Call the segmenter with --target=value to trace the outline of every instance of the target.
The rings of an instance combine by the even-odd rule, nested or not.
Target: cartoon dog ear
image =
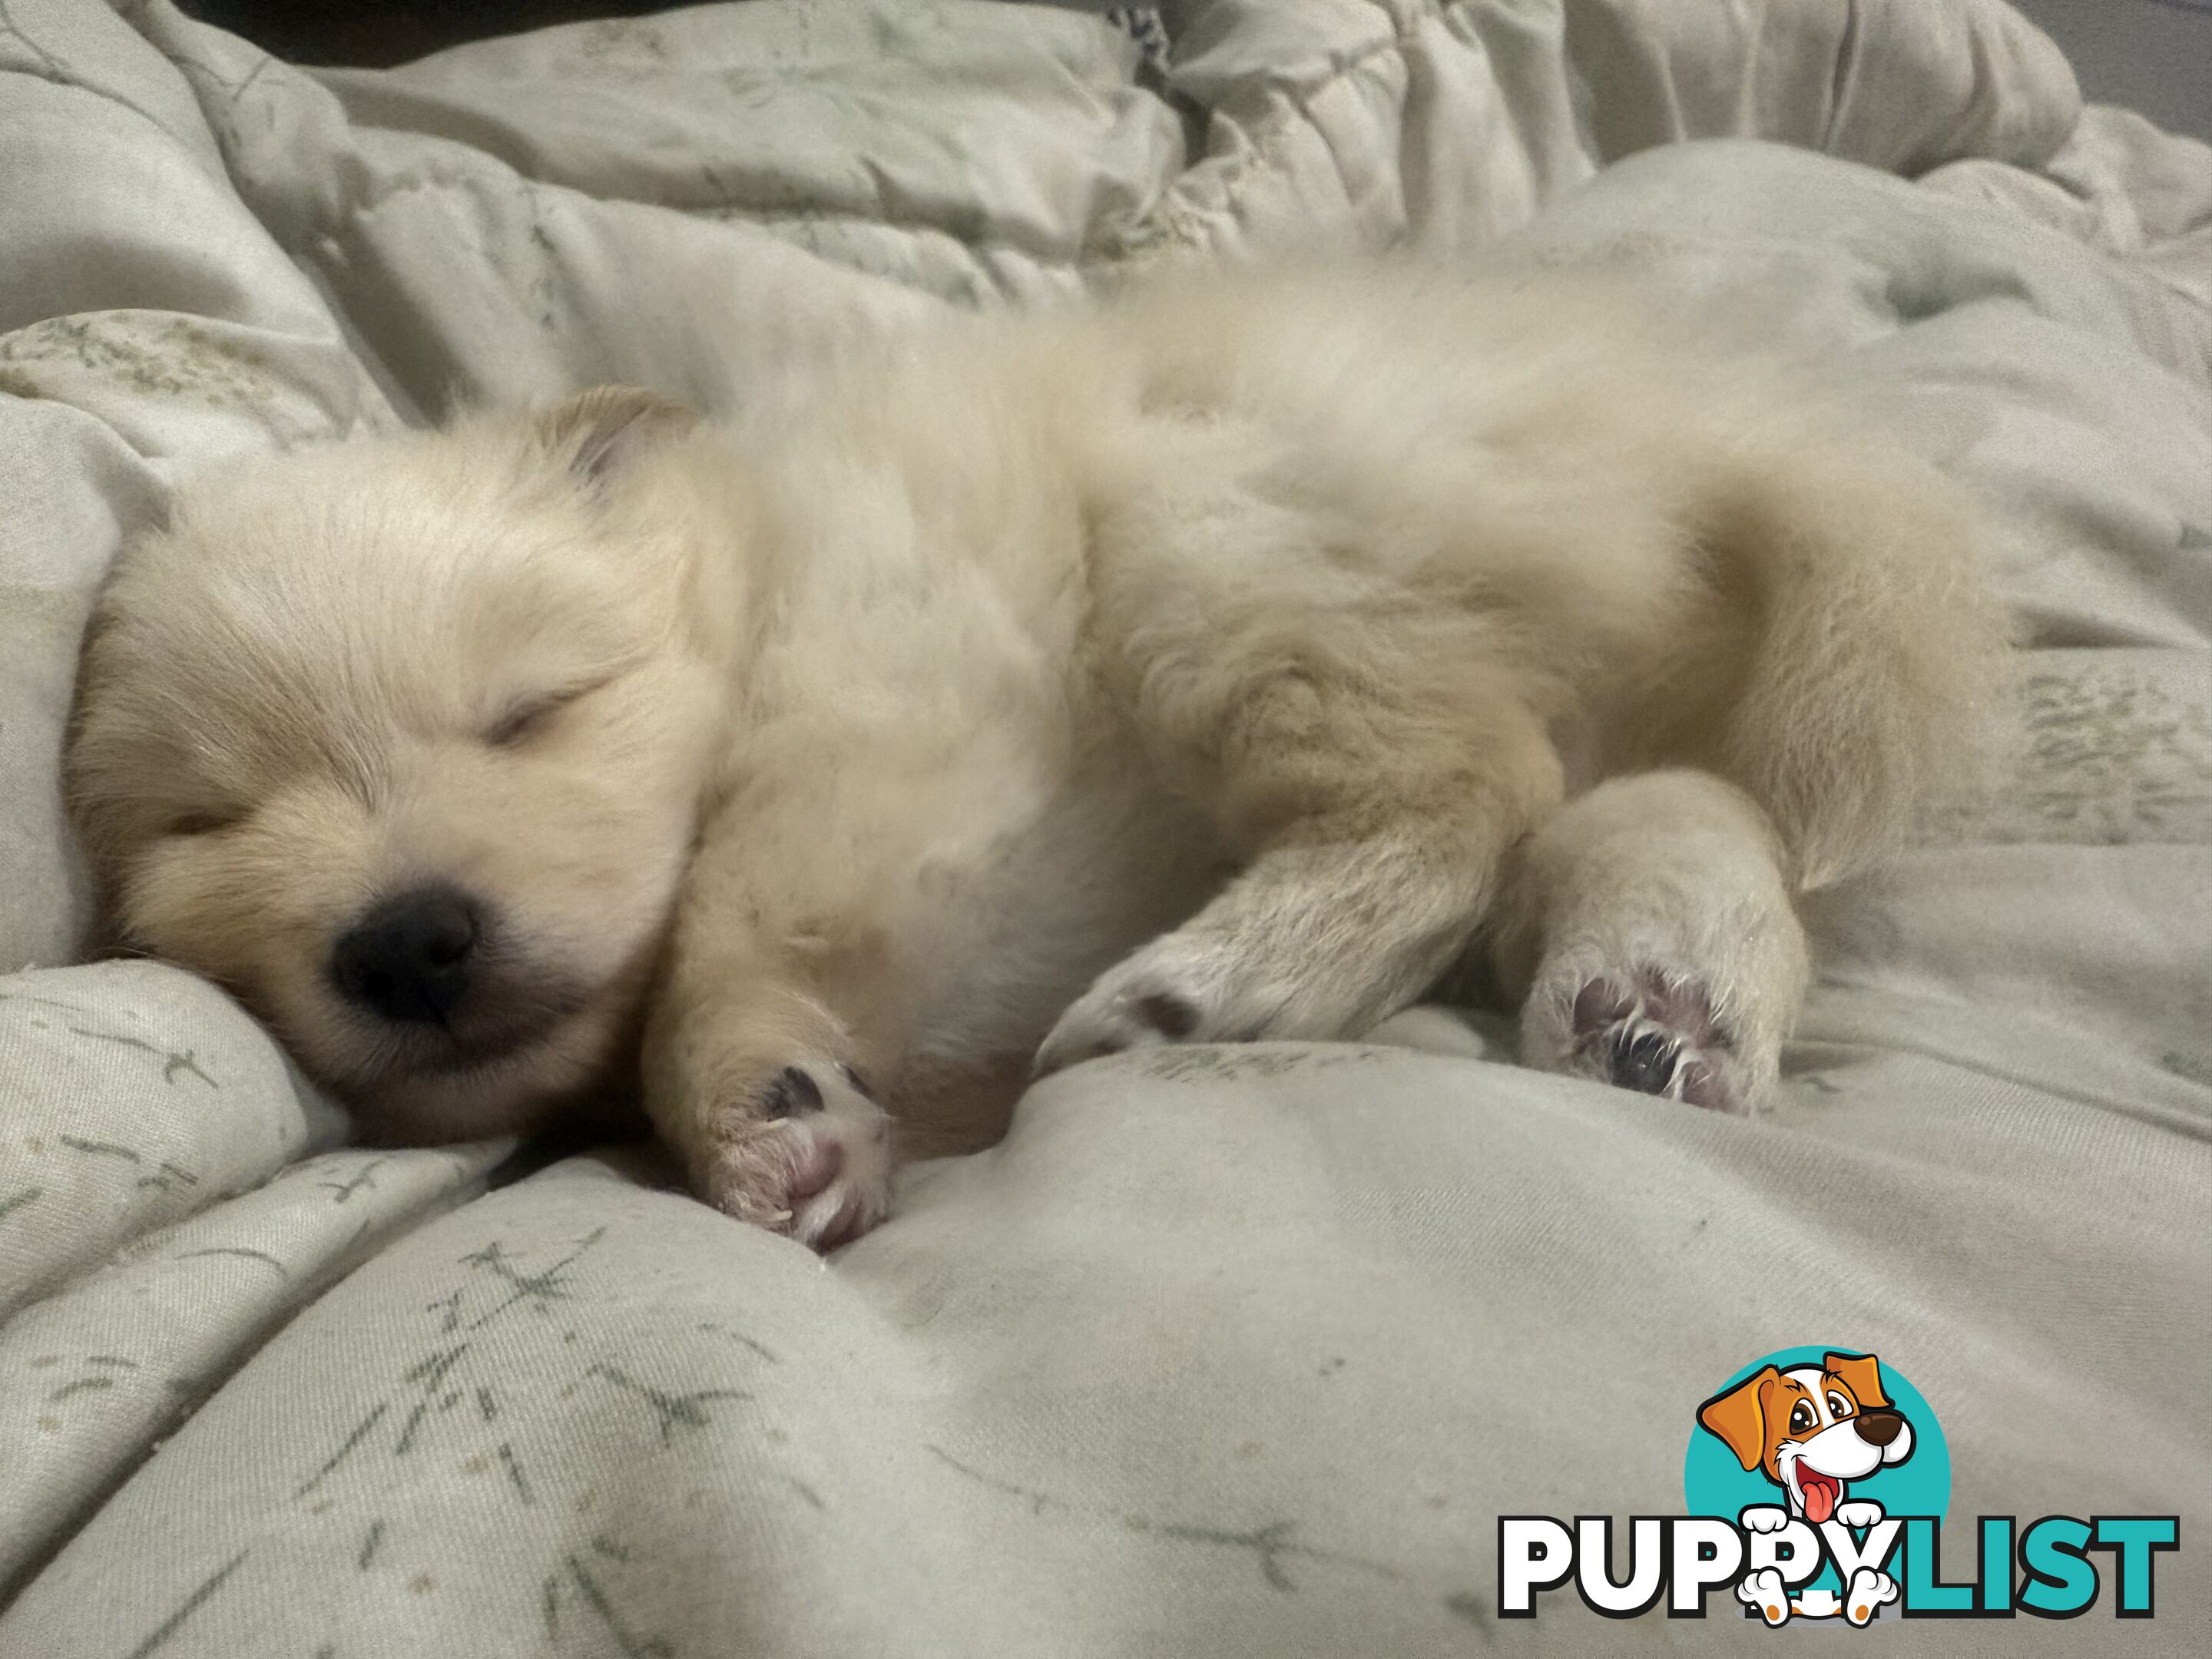
[[[1826,1373],[1842,1378],[1862,1408],[1887,1409],[1891,1405],[1881,1387],[1879,1360],[1873,1355],[1854,1355],[1830,1352],[1824,1356],[1823,1365]]]
[[[580,479],[592,485],[601,484],[649,445],[689,430],[702,418],[696,411],[643,388],[608,385],[583,392],[537,414],[534,423],[540,441]]]
[[[1728,1445],[1747,1472],[1762,1467],[1766,1453],[1763,1394],[1766,1385],[1780,1381],[1780,1372],[1770,1364],[1733,1389],[1706,1401],[1699,1409],[1698,1422]]]

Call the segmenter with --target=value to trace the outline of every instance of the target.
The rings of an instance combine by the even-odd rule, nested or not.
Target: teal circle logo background
[[[1820,1365],[1828,1352],[1856,1354],[1862,1351],[1839,1344],[1788,1348],[1753,1361],[1688,1405],[1691,1432],[1684,1470],[1686,1512],[1736,1521],[1742,1508],[1758,1504],[1788,1508],[1787,1493],[1758,1469],[1745,1471],[1723,1441],[1696,1421],[1695,1412],[1703,1401],[1726,1392],[1770,1364],[1784,1372],[1796,1367]],[[1880,1366],[1882,1386],[1892,1403],[1907,1419],[1914,1438],[1911,1452],[1905,1461],[1849,1484],[1846,1499],[1876,1501],[1889,1516],[1947,1516],[1951,1486],[1951,1463],[1942,1432],[1925,1399],[1908,1380],[1885,1362]]]

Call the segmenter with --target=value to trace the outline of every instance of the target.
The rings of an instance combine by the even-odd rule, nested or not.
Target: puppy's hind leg
[[[1112,967],[1067,1010],[1038,1052],[1039,1072],[1144,1043],[1353,1036],[1414,1000],[1466,951],[1492,901],[1504,853],[1559,805],[1565,776],[1547,723],[1534,707],[1547,692],[1510,628],[1462,592],[1425,586],[1437,550],[1375,538],[1375,526],[1316,505],[1330,493],[1304,480],[1312,457],[1246,420],[1227,418],[1174,434],[1175,450],[1102,492],[1091,512],[1091,611],[1083,653],[1103,700],[1164,788],[1204,814],[1241,872],[1197,916]]]
[[[1192,921],[1124,959],[1068,1008],[1037,1054],[1040,1074],[1117,1049],[1169,1042],[1353,1036],[1414,1000],[1465,951],[1492,900],[1504,851],[1558,800],[1559,762],[1540,724],[1508,695],[1458,699],[1435,720],[1405,720],[1400,710],[1370,706],[1358,690],[1291,677],[1277,684],[1245,686],[1233,724],[1232,764],[1212,780],[1215,804],[1232,842],[1251,834],[1259,846],[1244,871]]]
[[[1741,791],[1705,773],[1674,769],[1609,780],[1569,805],[1516,852],[1491,939],[1493,966],[1507,991],[1524,996],[1521,1024],[1523,1062],[1729,1112],[1748,1112],[1761,1104],[1777,1079],[1780,1044],[1793,1023],[1808,978],[1808,948],[1784,877],[1779,840],[1764,812]]]

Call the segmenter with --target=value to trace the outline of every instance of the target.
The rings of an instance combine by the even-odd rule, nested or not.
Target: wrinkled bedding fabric
[[[1164,9],[1174,49],[1164,79],[1101,18],[975,0],[762,0],[481,43],[385,73],[297,70],[153,1],[4,0],[0,40],[0,1654],[29,1656],[1241,1656],[1745,1650],[1776,1640],[1718,1596],[1706,1621],[1600,1622],[1563,1593],[1531,1624],[1494,1618],[1498,1516],[1678,1513],[1696,1405],[1751,1359],[1799,1342],[1876,1352],[1939,1413],[1953,1467],[1950,1515],[2178,1514],[2154,1619],[1982,1621],[1911,1624],[1845,1638],[1918,1654],[2203,1653],[2212,1618],[2212,150],[2081,99],[2056,49],[1997,0],[1206,0]],[[1541,258],[1625,260],[1863,386],[1910,444],[1986,490],[2005,515],[2027,742],[1997,787],[1953,801],[1895,866],[1814,902],[1820,973],[1774,1115],[1744,1122],[1510,1067],[1498,1023],[1422,1010],[1358,1044],[1158,1053],[1086,1066],[1034,1090],[999,1149],[915,1170],[897,1219],[828,1263],[686,1200],[641,1153],[582,1157],[487,1190],[506,1146],[366,1152],[241,1012],[190,975],[143,961],[82,965],[92,918],[58,808],[55,767],[82,617],[118,540],[193,465],[619,379],[713,403],[933,306],[1018,303],[1114,283],[1158,262],[1415,245],[1447,255],[1504,242]]]

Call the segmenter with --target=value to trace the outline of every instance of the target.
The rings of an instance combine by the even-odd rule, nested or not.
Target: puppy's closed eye
[[[494,747],[514,747],[544,730],[556,714],[596,688],[583,685],[533,696],[511,704],[482,734],[484,742]]]
[[[196,838],[212,835],[236,825],[246,815],[244,809],[212,808],[175,814],[163,824],[163,835],[176,838]]]

